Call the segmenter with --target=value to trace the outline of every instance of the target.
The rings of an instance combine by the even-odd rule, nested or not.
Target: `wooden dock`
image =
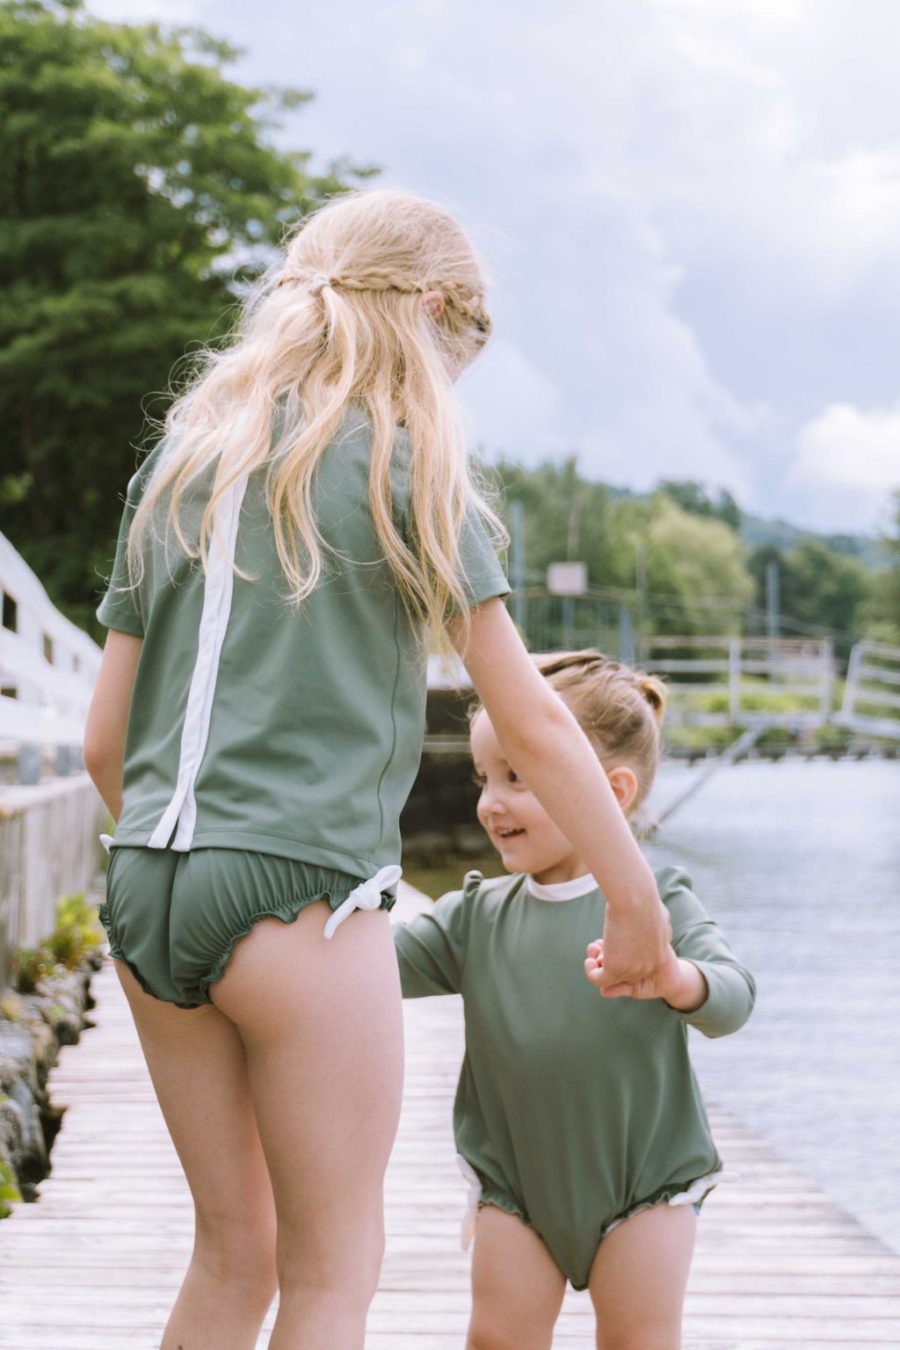
[[[192,1221],[189,1197],[150,1087],[130,1019],[111,967],[105,967],[94,982],[97,1026],[75,1047],[64,1049],[52,1082],[53,1099],[69,1109],[38,1204],[21,1206],[0,1227],[0,1350],[154,1350],[190,1251]],[[687,1305],[684,1350],[843,1350],[900,1345],[900,1259],[725,1112],[710,1111],[720,1151],[741,1180],[716,1191],[704,1207]],[[407,1004],[407,1076],[403,1118],[387,1182],[387,1257],[369,1325],[368,1350],[462,1350],[468,1314],[468,1257],[459,1250],[458,1231],[466,1191],[455,1165],[449,1114],[462,1045],[461,1010],[456,997]],[[558,1348],[593,1347],[593,1320],[587,1295],[570,1293],[554,1341]]]

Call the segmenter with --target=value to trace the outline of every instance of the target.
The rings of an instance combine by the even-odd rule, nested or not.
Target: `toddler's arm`
[[[468,876],[463,890],[445,895],[428,911],[418,914],[410,923],[394,925],[393,934],[400,972],[402,993],[405,999],[460,992],[463,965],[473,894],[481,880],[480,874],[474,873]]]
[[[754,978],[732,952],[720,928],[709,916],[690,886],[690,880],[680,868],[665,868],[657,877],[661,896],[670,914],[675,935],[663,966],[649,979],[632,986],[632,998],[662,998],[680,1014],[683,1020],[711,1038],[734,1033],[746,1022],[754,1005],[756,989]],[[585,966],[587,978],[600,988],[599,976],[603,963],[603,943],[589,944]]]
[[[708,986],[704,975],[694,963],[678,956],[674,947],[670,946],[665,962],[653,976],[630,986],[628,996],[637,999],[662,999],[678,1012],[691,1013],[699,1010],[708,999]],[[603,968],[603,940],[599,939],[589,944],[584,965],[587,978],[602,991],[601,979]]]

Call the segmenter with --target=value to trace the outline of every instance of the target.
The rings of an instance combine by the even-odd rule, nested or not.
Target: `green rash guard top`
[[[130,481],[110,587],[96,614],[104,626],[144,638],[132,698],[125,747],[123,805],[113,844],[187,850],[207,846],[277,854],[367,878],[400,858],[399,815],[417,771],[424,733],[426,659],[421,630],[410,618],[375,533],[368,502],[371,434],[366,416],[354,409],[324,454],[315,479],[315,519],[326,545],[324,578],[299,608],[289,605],[266,496],[265,467],[236,481],[216,506],[206,569],[179,549],[162,525],[147,532],[141,582],[130,589],[126,556],[127,533],[142,492],[166,448],[161,442]],[[463,586],[471,605],[508,593],[507,582],[479,516],[473,510],[466,517],[459,545]],[[398,428],[392,473],[393,506],[398,526],[408,536],[408,440]],[[195,537],[212,478],[208,473],[186,499],[181,519],[187,538]]]
[[[394,929],[404,997],[457,993],[463,997],[466,1049],[455,1100],[454,1127],[458,1152],[480,1181],[481,1201],[517,1214],[536,1230],[576,1289],[585,1287],[598,1243],[615,1223],[648,1205],[672,1198],[703,1179],[689,1198],[701,1199],[722,1167],[688,1055],[687,1028],[690,1024],[711,1038],[738,1030],[752,1010],[756,987],[693,892],[687,875],[675,866],[656,873],[660,896],[670,912],[675,952],[695,963],[706,979],[710,995],[696,1012],[680,1013],[661,1000],[604,999],[583,975],[586,944],[602,935],[606,901],[591,876],[550,888],[522,875],[485,880],[475,871],[466,876],[463,890],[446,895],[427,912]]]

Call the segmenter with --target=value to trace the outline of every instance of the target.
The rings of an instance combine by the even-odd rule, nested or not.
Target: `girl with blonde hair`
[[[480,707],[471,721],[471,746],[480,793],[477,814],[511,876],[489,880],[470,872],[462,888],[394,932],[405,997],[460,992],[465,1008],[466,1048],[453,1115],[459,1162],[471,1188],[463,1245],[474,1237],[473,1308],[466,1350],[549,1350],[567,1282],[590,1293],[596,1312],[598,1350],[677,1350],[698,1206],[723,1175],[687,1050],[688,1024],[713,1037],[735,1032],[751,1012],[756,989],[677,866],[656,872],[656,884],[674,931],[662,966],[647,978],[608,982],[608,947],[599,936],[610,907],[609,894],[581,847],[547,812],[496,733],[493,710]],[[598,755],[623,821],[644,802],[656,771],[666,690],[659,680],[588,650],[537,659],[547,683],[571,709]]]
[[[460,653],[509,756],[603,881],[608,900],[604,981],[650,978],[665,956],[668,919],[593,753],[570,713],[535,671],[501,602],[508,588],[494,551],[499,525],[470,476],[453,384],[491,332],[482,270],[466,234],[448,211],[414,196],[382,190],[339,197],[303,224],[247,301],[232,344],[206,355],[195,379],[169,410],[164,436],[130,482],[111,583],[97,614],[109,632],[86,731],[85,761],[116,823],[102,917],[160,1103],[195,1201],[195,1239],[191,1262],[163,1335],[162,1350],[250,1350],[276,1288],[281,1296],[271,1350],[359,1350],[382,1258],[382,1179],[397,1124],[402,1074],[400,983],[387,914],[400,871],[398,819],[422,751],[428,644],[451,642]]]

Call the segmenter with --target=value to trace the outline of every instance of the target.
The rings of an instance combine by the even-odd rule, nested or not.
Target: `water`
[[[735,1036],[712,1042],[692,1032],[692,1054],[707,1097],[728,1108],[900,1254],[900,765],[889,761],[788,763],[752,763],[722,770],[671,818],[648,850],[653,863],[680,862],[692,875],[696,890],[758,981],[757,1005],[749,1024]],[[667,765],[656,786],[649,806],[661,809],[699,770]]]

